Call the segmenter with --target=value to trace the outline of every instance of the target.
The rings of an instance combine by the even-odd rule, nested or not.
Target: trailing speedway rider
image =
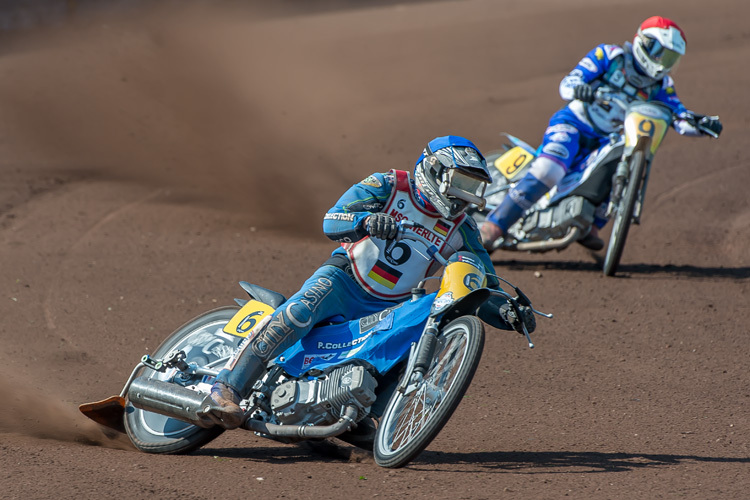
[[[686,39],[683,31],[671,19],[655,16],[644,21],[639,27],[632,43],[626,42],[622,45],[601,44],[591,50],[561,82],[558,92],[568,104],[553,115],[545,132],[540,154],[533,162],[526,176],[513,187],[498,207],[489,214],[480,229],[485,248],[490,249],[524,213],[545,194],[560,182],[568,171],[579,167],[587,155],[607,142],[608,136],[624,118],[624,110],[616,106],[608,106],[595,101],[596,91],[601,88],[617,94],[629,103],[635,100],[659,101],[670,107],[675,115],[684,118],[691,114],[678,98],[670,73],[675,69],[686,48]],[[591,249],[599,251],[605,244],[598,236],[598,230],[607,223],[603,213],[606,203],[598,211],[591,232],[578,242]],[[676,119],[672,125],[680,135],[694,136],[703,135],[702,131],[683,119]],[[715,138],[721,133],[722,125],[716,116],[701,118],[701,124]]]
[[[482,245],[476,222],[464,213],[469,204],[482,204],[484,190],[490,179],[485,160],[475,145],[466,138],[445,135],[430,141],[414,167],[413,178],[408,171],[392,170],[386,173],[374,173],[350,188],[324,217],[323,230],[329,238],[342,244],[303,285],[300,290],[279,307],[256,335],[232,358],[218,375],[211,391],[212,404],[208,415],[218,424],[226,428],[235,428],[242,424],[244,416],[239,404],[242,398],[248,396],[255,381],[264,373],[267,362],[301,339],[317,324],[324,320],[344,321],[367,316],[410,299],[412,288],[424,278],[434,273],[440,265],[419,256],[417,252],[425,247],[409,239],[394,241],[398,234],[400,220],[407,219],[420,225],[411,230],[425,241],[436,246],[443,257],[449,258],[458,251],[467,251],[479,258],[488,273],[494,273],[492,262]],[[495,327],[523,332],[523,324],[531,333],[536,325],[531,308],[521,308],[521,320],[503,303],[487,310],[480,309],[480,317]],[[496,278],[489,276],[487,286],[496,288],[499,284]]]

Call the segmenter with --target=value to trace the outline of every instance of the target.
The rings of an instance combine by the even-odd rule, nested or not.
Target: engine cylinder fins
[[[345,366],[334,370],[324,377],[311,380],[298,380],[288,381],[275,388],[271,397],[271,408],[282,423],[287,425],[296,424],[329,424],[337,420],[345,407],[352,406],[358,409],[356,420],[364,418],[369,407],[374,403],[376,398],[374,390],[377,386],[377,380],[362,366]]]

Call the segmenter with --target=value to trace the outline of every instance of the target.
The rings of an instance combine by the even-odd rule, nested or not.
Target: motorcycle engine
[[[594,222],[595,206],[586,199],[580,196],[572,196],[562,200],[559,204],[549,207],[541,211],[535,212],[522,221],[522,229],[527,239],[533,241],[563,238],[571,227],[577,227],[581,229],[586,229]]]
[[[357,420],[365,418],[376,398],[374,391],[378,383],[364,367],[351,365],[337,368],[325,376],[311,380],[289,380],[276,387],[271,395],[271,407],[275,416],[285,425],[311,425],[332,424],[338,420],[345,406],[354,406],[358,411]]]

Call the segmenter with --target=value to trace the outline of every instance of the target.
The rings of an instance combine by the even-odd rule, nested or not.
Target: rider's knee
[[[529,174],[533,175],[538,180],[548,187],[550,189],[555,186],[561,181],[567,171],[562,165],[548,157],[540,156],[534,160],[529,170]]]

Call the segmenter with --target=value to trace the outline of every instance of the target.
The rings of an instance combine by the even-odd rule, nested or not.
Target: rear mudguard
[[[275,309],[277,308],[287,300],[286,297],[279,293],[254,284],[249,283],[244,281],[240,281],[239,284],[248,294],[253,299],[264,303]]]

